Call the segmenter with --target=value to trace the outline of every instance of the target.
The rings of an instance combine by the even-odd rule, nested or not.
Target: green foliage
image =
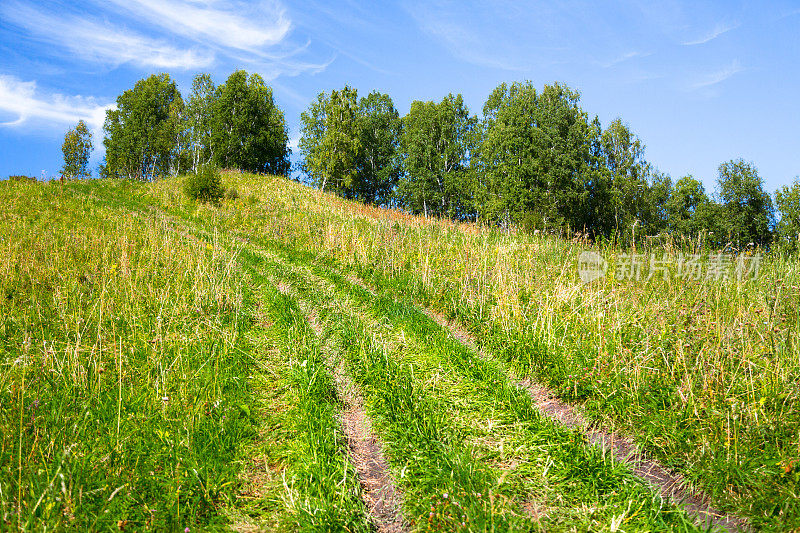
[[[191,168],[194,173],[200,165],[209,163],[213,160],[212,139],[213,110],[216,97],[216,89],[209,73],[202,73],[194,77],[192,84],[192,89],[186,109],[186,127],[190,145]]]
[[[598,182],[592,159],[591,147],[597,132],[590,127],[586,113],[578,106],[580,95],[562,84],[546,85],[540,95],[530,82],[499,85],[489,97],[484,107],[483,137],[479,152],[481,178],[480,182],[478,208],[483,219],[504,224],[525,220],[527,225],[549,228],[567,224],[580,227],[592,222],[583,218],[587,198],[585,184]]]
[[[614,119],[605,131],[597,118],[591,121],[579,104],[581,95],[562,84],[546,85],[540,94],[530,82],[499,85],[485,103],[481,142],[474,172],[477,178],[477,209],[484,220],[505,226],[514,222],[523,224],[529,230],[568,227],[595,235],[628,235],[627,231],[632,229],[653,234],[666,228],[668,215],[666,205],[671,193],[672,182],[668,176],[653,171],[644,158],[644,145],[620,119]]]
[[[668,221],[669,228],[674,234],[691,238],[702,228],[698,228],[695,216],[699,208],[710,201],[701,182],[688,175],[678,180],[675,184],[671,195],[667,203]]]
[[[699,205],[693,217],[693,226],[696,228],[698,240],[706,243],[710,247],[714,249],[723,249],[729,242],[729,232],[725,224],[725,207],[713,200]]]
[[[604,128],[580,107],[580,94],[563,84],[546,85],[539,93],[530,82],[499,85],[485,102],[481,123],[465,106],[461,95],[449,95],[439,103],[415,101],[401,120],[389,95],[374,91],[361,99],[352,86],[320,94],[302,115],[301,167],[316,187],[371,204],[398,206],[412,213],[449,217],[458,220],[477,219],[506,228],[513,224],[532,231],[539,229],[578,231],[595,238],[610,237],[624,245],[643,237],[664,233],[718,247],[729,243],[767,245],[772,237],[773,206],[754,167],[739,160],[720,165],[721,206],[708,198],[697,180],[683,178],[674,188],[671,178],[653,168],[644,158],[644,144],[619,117]],[[127,177],[145,180],[209,164],[261,173],[286,174],[290,168],[287,127],[283,114],[274,103],[272,91],[259,75],[238,70],[216,89],[209,73],[195,76],[187,106],[167,75],[151,76],[118,97],[118,108],[107,113],[105,129],[106,160],[100,168],[101,177]],[[80,123],[81,133],[71,131],[65,140],[65,175],[85,171],[92,138]],[[789,216],[779,229],[783,235],[794,230]]]
[[[669,214],[667,206],[672,194],[673,186],[671,178],[666,174],[657,171],[652,173],[648,184],[646,208],[643,213],[643,217],[647,233],[651,235],[657,234],[667,229],[669,220]]]
[[[310,178],[312,183],[322,190],[332,190],[347,198],[359,200],[374,204],[389,204],[400,172],[397,148],[400,125],[399,115],[389,95],[374,91],[359,100],[356,89],[346,86],[329,94],[320,93],[317,98],[301,116],[302,132],[299,144],[303,157],[302,169]]]
[[[601,219],[601,224],[605,233],[612,229],[618,232],[631,228],[635,224],[647,228],[653,210],[648,183],[652,168],[644,159],[644,146],[641,141],[619,117],[612,121],[600,137],[601,152],[607,169],[611,174],[611,180],[607,183],[608,189],[607,193],[609,201]]]
[[[791,186],[783,186],[777,190],[775,196],[776,204],[781,216],[780,221],[777,226],[777,234],[781,242],[795,252],[800,246],[800,179],[795,179]]]
[[[80,120],[75,127],[71,129],[66,133],[62,146],[62,151],[64,159],[64,164],[61,170],[62,175],[67,178],[77,178],[88,177],[92,174],[88,167],[88,163],[91,152],[93,148],[92,135],[84,121]]]
[[[117,98],[117,108],[107,111],[104,127],[105,137],[103,143],[106,149],[105,163],[100,175],[148,181],[170,174],[175,175],[180,170],[179,159],[183,129],[182,120],[184,112],[184,104],[175,82],[166,74],[159,74],[138,81],[132,90],[127,90]]]
[[[386,205],[390,202],[401,171],[400,161],[398,155],[398,146],[401,129],[401,120],[390,96],[373,90],[367,97],[362,97],[359,101],[359,119],[360,147],[355,162],[356,174],[353,198],[373,204]]]
[[[469,113],[461,95],[448,94],[440,103],[413,101],[409,113],[403,118],[400,142],[403,159],[403,175],[398,184],[398,197],[401,205],[412,213],[464,219],[474,213],[473,194],[469,171],[470,155],[474,149],[477,118]]]
[[[725,163],[725,190],[724,209],[707,197],[699,182],[692,179],[674,187],[671,177],[654,169],[644,156],[645,145],[619,117],[603,129],[597,116],[592,121],[580,106],[580,94],[561,84],[545,85],[540,93],[528,82],[499,85],[486,100],[481,124],[468,111],[461,96],[450,95],[439,103],[414,101],[408,114],[400,120],[389,95],[374,92],[361,100],[352,87],[321,94],[302,115],[302,168],[316,187],[350,198],[385,205],[396,205],[410,212],[465,220],[474,217],[505,227],[515,223],[529,229],[569,229],[597,237],[612,237],[624,245],[642,237],[666,233],[684,239],[699,239],[706,245],[724,247],[730,238],[740,243],[768,244],[773,217],[771,201],[760,185],[754,187],[734,176],[751,172],[736,162]]]
[[[249,76],[245,70],[239,70],[230,75],[224,84],[217,88],[212,102],[211,135],[210,152],[216,165],[226,168],[235,168],[251,172],[286,175],[290,168],[287,127],[283,113],[274,103],[272,90],[257,73]],[[209,105],[210,80],[204,78],[196,81],[196,101],[198,109]],[[202,122],[197,126],[200,142],[206,142],[207,138]]]
[[[12,175],[10,176],[9,177],[9,181],[14,182],[35,182],[38,180],[34,177],[22,175]]]
[[[196,172],[190,174],[185,178],[184,191],[192,199],[207,203],[218,203],[222,198],[225,193],[219,172],[213,165],[201,165]]]
[[[722,206],[708,197],[702,184],[690,175],[682,178],[676,182],[666,203],[667,218],[666,223],[667,229],[671,235],[681,239],[706,244],[713,248],[721,248],[727,244],[727,234],[723,223],[724,215]]]
[[[322,190],[328,189],[346,196],[354,196],[357,171],[356,162],[361,148],[361,137],[357,91],[346,85],[342,90],[333,90],[329,95],[324,92],[320,93],[309,109],[301,114],[302,132],[299,145],[304,158],[303,169],[311,178],[313,184]]]
[[[727,161],[719,166],[718,184],[720,200],[723,206],[724,226],[726,232],[733,243],[740,248],[752,245],[767,246],[771,241],[774,222],[774,208],[770,195],[763,189],[763,181],[754,165],[741,159]]]

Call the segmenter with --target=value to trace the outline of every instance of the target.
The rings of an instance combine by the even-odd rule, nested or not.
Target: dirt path
[[[658,461],[647,457],[632,440],[592,424],[584,418],[575,406],[562,402],[549,389],[528,378],[520,380],[512,376],[518,387],[527,391],[535,406],[542,414],[564,426],[580,430],[589,442],[612,454],[616,460],[629,466],[635,475],[645,481],[663,498],[683,506],[687,512],[696,517],[698,523],[705,527],[721,528],[728,531],[746,531],[750,529],[746,521],[735,515],[722,512],[713,507],[708,496],[699,490],[690,490],[684,477],[672,472]],[[339,366],[331,362],[338,391],[346,406],[342,416],[342,426],[348,440],[352,460],[359,476],[365,502],[375,527],[382,532],[395,532],[408,530],[400,515],[401,501],[392,481],[388,464],[383,455],[381,446],[371,433],[369,421],[357,391]],[[441,326],[446,328],[462,344],[482,355],[474,337],[466,330],[435,311],[419,306],[420,310]],[[377,293],[359,278],[347,274],[346,279],[373,294]],[[306,313],[311,326],[320,336],[322,328],[312,310]],[[283,292],[292,291],[288,285],[280,282],[279,289]],[[233,236],[239,243],[249,243],[249,239]]]
[[[383,454],[381,443],[372,435],[370,423],[364,409],[362,401],[343,374],[336,372],[337,383],[343,382],[341,387],[347,391],[343,395],[346,408],[341,417],[344,431],[348,439],[352,462],[358,473],[363,492],[363,497],[370,517],[378,532],[395,533],[407,530],[400,513],[401,505],[400,497],[394,486],[390,473],[389,465]]]
[[[362,498],[366,506],[370,520],[379,533],[400,533],[409,529],[402,517],[401,510],[402,504],[400,493],[396,490],[391,476],[389,463],[384,456],[381,443],[371,431],[371,425],[358,390],[347,375],[340,361],[335,361],[329,356],[328,365],[333,372],[337,392],[345,407],[340,416],[343,431],[347,438],[351,461],[357,472],[362,490]],[[309,324],[320,339],[325,329],[319,322],[316,312],[312,309],[303,309]],[[281,292],[296,297],[292,288],[280,281],[277,286]]]
[[[576,407],[561,401],[547,388],[528,378],[519,380],[512,376],[519,387],[527,391],[535,406],[542,414],[564,426],[582,431],[588,442],[599,446],[605,451],[613,454],[616,460],[628,465],[636,476],[642,479],[657,491],[662,498],[683,506],[686,511],[697,518],[700,526],[720,528],[732,532],[749,530],[747,522],[738,516],[722,512],[713,507],[708,496],[700,491],[690,489],[684,477],[669,470],[658,461],[647,457],[631,439],[616,434],[601,427],[595,427],[583,417]],[[439,313],[420,307],[427,316],[450,331],[454,338],[477,353],[481,353],[475,338],[463,328],[447,319]],[[361,286],[369,290],[362,282]]]

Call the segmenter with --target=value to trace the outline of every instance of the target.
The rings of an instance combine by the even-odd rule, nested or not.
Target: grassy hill
[[[218,207],[189,202],[176,178],[148,184],[109,180],[0,185],[0,529],[55,530],[367,530],[580,531],[696,530],[708,525],[784,531],[800,527],[800,274],[796,258],[750,255],[734,258],[665,243],[630,251],[542,234],[530,235],[418,217],[352,203],[280,178],[227,173],[222,179],[230,194]],[[682,481],[693,500],[682,506],[636,467],[642,453]],[[608,261],[609,271],[591,283],[581,282],[578,257],[587,250]],[[604,440],[611,436],[640,451],[627,464]],[[720,512],[711,522],[701,509]]]

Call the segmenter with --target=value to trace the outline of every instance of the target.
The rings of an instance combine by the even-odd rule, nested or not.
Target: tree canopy
[[[764,246],[770,244],[772,227],[774,223],[774,208],[770,195],[763,189],[763,181],[754,165],[741,159],[727,161],[720,165],[718,171],[718,185],[725,223],[730,239],[741,248],[750,244]]]
[[[781,219],[776,224],[775,207],[754,164],[736,158],[719,165],[716,192],[708,194],[700,181],[688,175],[675,182],[646,161],[644,143],[620,117],[605,126],[581,108],[580,93],[559,82],[537,89],[530,81],[500,84],[486,99],[481,119],[471,113],[460,94],[450,94],[439,101],[413,101],[407,114],[401,118],[389,94],[373,91],[360,99],[356,89],[348,86],[320,94],[301,115],[300,168],[315,187],[372,204],[400,207],[414,214],[476,220],[505,227],[515,224],[527,230],[574,231],[621,240],[662,233],[718,247],[770,246],[776,236],[779,244],[798,247],[800,231],[800,184],[780,188],[774,197]],[[186,104],[173,80],[166,74],[149,76],[118,97],[116,108],[107,112],[104,126],[106,155],[100,175],[146,180],[199,168],[209,164],[259,173],[288,174],[290,169],[288,130],[283,112],[276,106],[271,89],[260,76],[239,69],[217,87],[209,74],[196,75]],[[64,176],[88,176],[88,160],[93,141],[85,123],[81,122],[64,137]]]
[[[776,191],[776,205],[781,214],[780,221],[777,227],[777,233],[782,242],[789,246],[793,250],[800,248],[800,179],[795,179],[791,186],[783,186]]]
[[[390,96],[373,90],[369,95],[359,100],[359,149],[356,159],[356,169],[355,198],[374,204],[388,204],[392,202],[392,196],[401,172],[400,161],[398,155],[401,120]]]
[[[133,89],[126,91],[117,98],[116,109],[107,110],[104,127],[105,137],[103,143],[106,149],[105,164],[102,168],[103,175],[143,180],[152,180],[159,176],[177,173],[180,169],[177,163],[179,159],[179,138],[182,132],[184,104],[175,82],[166,74],[151,76],[137,82]]]
[[[596,132],[590,127],[586,113],[578,107],[579,94],[560,84],[546,85],[540,94],[530,82],[509,85],[501,84],[489,97],[484,107],[484,121],[482,125],[482,141],[478,149],[480,165],[479,211],[485,220],[504,222],[525,220],[541,227],[551,227],[581,222],[582,206],[586,201],[585,186],[596,166],[591,157],[591,148]]]
[[[220,167],[237,168],[245,171],[281,175],[288,174],[290,167],[288,140],[288,130],[283,113],[274,103],[272,91],[258,74],[248,75],[246,71],[240,70],[230,75],[224,84],[216,88],[211,119],[211,151],[214,160]],[[206,95],[207,88],[200,87],[197,94]]]
[[[303,168],[310,176],[314,184],[322,190],[331,190],[348,197],[353,197],[356,177],[356,160],[361,149],[359,116],[357,91],[346,85],[342,90],[334,90],[329,94],[321,92],[308,110],[301,115],[302,133],[299,144],[304,159]]]
[[[693,238],[704,229],[698,222],[698,212],[711,202],[701,182],[689,175],[681,178],[675,184],[667,202],[668,222],[669,229],[677,235]]]
[[[473,209],[472,192],[468,173],[470,156],[474,148],[477,117],[470,115],[461,95],[450,94],[439,103],[414,101],[408,114],[403,118],[400,142],[405,172],[398,185],[398,195],[401,205],[412,212],[426,215],[445,216],[461,219],[472,214]]]
[[[213,131],[212,127],[216,88],[209,73],[197,74],[193,80],[192,88],[186,110],[186,129],[189,140],[191,165],[192,171],[197,171],[200,166],[211,162],[213,158],[213,148],[212,141]]]
[[[378,204],[389,204],[400,172],[397,151],[400,128],[400,117],[390,97],[377,91],[359,99],[356,89],[346,86],[340,90],[334,90],[329,93],[322,92],[306,111],[301,114],[302,132],[299,144],[303,158],[302,168],[308,175],[314,185],[324,190],[332,190],[345,197]]]
[[[93,148],[92,135],[84,121],[80,120],[75,127],[71,129],[66,133],[62,147],[64,162],[61,172],[64,177],[69,178],[89,177],[92,174],[88,167],[90,155]]]

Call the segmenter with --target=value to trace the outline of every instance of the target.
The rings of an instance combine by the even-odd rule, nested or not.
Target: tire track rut
[[[347,375],[341,362],[334,361],[332,357],[328,357],[327,362],[332,371],[338,395],[344,405],[344,409],[340,415],[340,421],[347,440],[350,453],[350,460],[357,472],[362,490],[362,498],[366,506],[370,520],[379,533],[399,533],[408,531],[408,527],[401,515],[402,500],[392,478],[389,464],[383,452],[383,447],[379,439],[372,433],[370,421],[366,413],[363,402],[357,388]],[[297,299],[311,327],[319,339],[323,338],[324,329],[313,309],[308,309],[289,285],[280,282],[276,285],[280,291]]]
[[[576,407],[559,400],[553,392],[539,383],[529,378],[521,379],[511,375],[518,387],[526,391],[540,413],[566,427],[581,431],[588,442],[612,454],[616,460],[627,465],[637,477],[642,479],[655,490],[664,499],[682,505],[687,512],[695,517],[703,527],[714,527],[733,532],[750,530],[746,520],[736,515],[723,512],[714,507],[709,496],[698,490],[692,490],[683,476],[673,472],[656,460],[649,457],[630,439],[592,424],[582,416]],[[418,306],[421,311],[442,327],[446,328],[456,340],[480,355],[484,356],[473,335],[459,325],[447,320],[444,316],[432,310]],[[362,282],[351,278],[355,282],[367,290],[372,290]]]

